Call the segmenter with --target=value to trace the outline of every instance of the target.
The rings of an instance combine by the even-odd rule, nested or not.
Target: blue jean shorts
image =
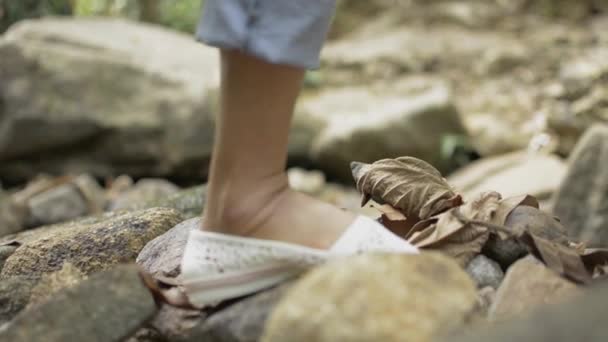
[[[201,19],[197,28],[196,35],[198,40],[212,46],[228,49],[236,49],[264,60],[271,63],[289,65],[302,68],[313,69],[319,67],[319,55],[329,29],[335,8],[335,0],[206,0]]]

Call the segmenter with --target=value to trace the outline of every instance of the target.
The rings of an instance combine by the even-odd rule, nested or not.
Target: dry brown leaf
[[[545,239],[526,231],[518,238],[529,247],[531,253],[544,262],[546,266],[567,278],[580,283],[586,284],[592,280],[591,275],[584,264],[580,254],[574,249],[556,242]]]
[[[370,164],[355,162],[351,163],[352,174],[356,182],[357,188],[363,195],[362,206],[371,198],[381,204],[389,204],[400,211],[410,220],[423,220],[462,204],[462,198],[454,192],[446,181],[436,169],[424,161],[411,157],[402,157],[395,159],[383,159]]]
[[[489,231],[488,227],[477,222],[490,222],[493,218],[501,198],[500,194],[493,192],[487,192],[479,195],[475,200],[460,207],[451,209],[445,213],[439,215],[435,223],[428,221],[421,222],[421,226],[427,223],[427,226],[421,230],[417,227],[413,227],[417,234],[412,234],[409,242],[420,248],[424,248],[435,249],[453,257],[463,266],[467,264],[474,256],[480,253],[482,248],[489,238]]]
[[[494,216],[491,223],[498,225],[505,225],[507,219],[513,210],[521,206],[529,206],[538,209],[539,205],[538,201],[535,197],[528,195],[523,195],[521,196],[515,196],[507,198],[501,200]],[[502,239],[509,238],[505,232],[497,232],[498,236]]]
[[[387,228],[391,231],[399,236],[403,237],[407,235],[413,226],[412,222],[405,217],[400,211],[387,204],[381,205],[373,205],[374,208],[381,212],[380,222]]]

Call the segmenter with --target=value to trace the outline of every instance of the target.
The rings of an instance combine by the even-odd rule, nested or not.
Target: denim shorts
[[[197,28],[196,35],[197,39],[211,46],[228,49],[236,49],[264,60],[271,63],[289,65],[302,68],[313,69],[319,67],[319,54],[330,26],[335,7],[336,0],[206,0],[202,16]]]

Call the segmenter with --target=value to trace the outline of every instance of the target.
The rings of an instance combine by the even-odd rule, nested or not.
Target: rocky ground
[[[499,5],[487,2],[437,1],[421,7],[415,2],[376,1],[369,16],[340,19],[343,24],[323,51],[323,69],[309,74],[293,125],[289,149],[291,164],[320,170],[289,169],[290,186],[349,210],[386,219],[387,209],[374,202],[360,209],[360,194],[354,187],[349,163],[354,160],[367,162],[407,155],[425,159],[447,175],[447,183],[468,203],[476,203],[479,194],[492,189],[506,198],[527,193],[539,200],[543,219],[533,219],[525,209],[509,212],[501,226],[528,232],[540,227],[546,240],[565,233],[571,252],[582,253],[582,272],[565,255],[547,255],[552,249],[488,233],[471,248],[471,240],[428,241],[410,236],[425,252],[415,257],[368,255],[318,267],[291,283],[202,312],[179,309],[157,303],[138,275],[138,269],[167,277],[179,276],[179,262],[188,231],[196,227],[204,202],[205,185],[183,188],[166,179],[201,183],[211,153],[218,65],[213,50],[193,43],[190,37],[145,25],[110,19],[45,19],[19,23],[0,38],[0,178],[6,186],[0,193],[0,340],[15,341],[356,341],[510,340],[569,341],[585,336],[599,341],[608,331],[596,321],[606,313],[608,293],[602,254],[585,254],[584,247],[608,248],[608,41],[603,33],[608,29],[608,15],[587,13],[589,1],[566,2],[558,18],[540,15],[538,7],[522,7],[525,0]]]

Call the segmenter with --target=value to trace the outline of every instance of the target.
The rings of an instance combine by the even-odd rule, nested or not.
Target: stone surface
[[[50,298],[57,292],[65,288],[71,287],[76,285],[87,277],[78,269],[69,263],[64,263],[62,268],[58,271],[45,275],[37,282],[35,287],[32,289],[28,305],[29,306],[35,305],[43,302]]]
[[[452,335],[442,340],[444,342],[484,342],[488,341],[499,342],[526,341],[549,342],[565,342],[576,341],[603,342],[608,334],[608,325],[603,324],[603,318],[608,315],[608,284],[600,284],[598,287],[586,290],[584,295],[572,300],[566,300],[563,304],[549,306],[541,308],[530,315],[526,315],[500,324],[494,324],[481,329],[475,330],[461,336]]]
[[[119,342],[130,336],[147,320],[156,312],[156,306],[150,293],[141,280],[135,265],[122,265],[109,270],[92,276],[87,280],[74,287],[62,290],[49,300],[40,305],[34,306],[18,315],[0,334],[0,339],[17,342],[22,341],[46,341],[50,342],[81,341]]]
[[[162,199],[154,200],[142,204],[137,208],[147,208],[162,207],[175,209],[181,213],[187,219],[200,216],[202,214],[204,206],[206,193],[206,185],[201,185],[182,190],[174,194]]]
[[[197,43],[190,36],[154,26],[119,19],[83,18],[47,18],[19,22],[0,39],[0,79],[4,80],[0,95],[4,99],[0,111],[0,177],[13,181],[24,180],[39,172],[58,174],[85,172],[101,178],[124,173],[136,176],[167,175],[199,177],[207,172],[203,166],[209,159],[213,134],[212,104],[219,80],[219,60],[214,49]]]
[[[524,151],[520,151],[494,157],[485,158],[475,162],[450,175],[447,180],[457,191],[469,199],[484,191],[497,191],[505,198],[525,194],[529,194],[541,199],[550,197],[558,188],[565,175],[567,168],[566,164],[559,158],[553,155],[537,154],[531,154]]]
[[[388,85],[377,84],[364,87],[346,87],[326,90],[316,96],[305,98],[300,102],[299,112],[325,120],[325,124],[312,144],[312,158],[319,167],[331,176],[336,176],[345,181],[352,181],[349,165],[351,161],[373,162],[378,159],[408,155],[423,159],[443,170],[450,168],[441,157],[441,138],[447,134],[460,135],[465,134],[458,114],[453,104],[450,89],[446,83],[435,79],[415,78],[392,83]]]
[[[178,192],[179,188],[169,181],[162,179],[141,179],[131,188],[122,193],[110,203],[108,209],[110,210],[131,209],[136,208],[143,203],[162,200]]]
[[[180,273],[180,264],[190,230],[199,228],[201,223],[200,218],[192,218],[180,223],[163,234],[148,242],[138,255],[136,262],[147,272],[153,275],[158,275],[168,277],[177,277]]]
[[[574,284],[563,278],[533,257],[530,256],[518,261],[509,268],[506,273],[505,278],[498,290],[494,301],[489,311],[489,318],[494,321],[501,321],[528,313],[538,307],[543,305],[556,303],[581,294],[583,290],[579,288]]]
[[[475,286],[466,273],[450,258],[434,253],[424,253],[420,255],[370,255],[358,256],[326,264],[308,273],[290,289],[275,308],[268,321],[262,341],[319,341],[428,341],[462,326],[471,316],[476,304],[476,293]]]
[[[490,286],[486,286],[478,290],[478,307],[480,314],[486,316],[491,306],[495,299],[496,295],[496,289]]]
[[[6,279],[0,281],[0,326],[11,320],[21,311],[27,306],[32,290],[35,285],[35,281],[25,276],[19,276]]]
[[[19,232],[19,231],[23,230],[27,212],[25,206],[14,201],[12,197],[0,188],[0,237]]]
[[[482,253],[491,259],[496,261],[505,270],[515,262],[528,254],[529,252],[526,246],[515,238],[508,238],[504,240],[500,239],[497,235],[491,234],[483,248]]]
[[[64,222],[86,215],[89,211],[85,198],[75,185],[68,183],[48,190],[34,196],[28,202],[28,213],[27,226],[32,227],[57,223]]]
[[[554,215],[558,216],[564,225],[568,229],[571,236],[586,242],[591,246],[597,246],[608,247],[608,125],[596,125],[589,129],[581,139],[574,150],[569,160],[570,168],[555,198]]]
[[[483,255],[479,255],[470,261],[466,268],[467,273],[471,276],[479,288],[483,288],[488,286],[497,289],[504,278],[504,274],[499,264],[496,262]]]
[[[6,260],[11,255],[16,251],[17,247],[18,246],[12,245],[2,245],[4,246],[0,246],[0,271],[1,271],[3,267]]]
[[[191,342],[201,341],[214,342],[255,342],[260,341],[264,328],[266,322],[272,310],[290,286],[290,283],[277,288],[271,289],[238,302],[212,315],[202,324],[194,327],[190,332],[188,338],[184,341]]]
[[[43,227],[20,234],[13,238],[22,245],[7,259],[0,275],[1,279],[18,275],[37,277],[60,270],[67,261],[85,274],[89,274],[109,268],[118,263],[132,262],[147,242],[160,235],[183,220],[177,211],[167,208],[155,208],[139,211],[123,213],[109,213],[104,215],[58,225]]]
[[[166,340],[170,341],[187,342],[191,331],[197,326],[202,325],[207,316],[205,312],[198,310],[183,309],[164,304],[159,310],[156,315],[147,325],[154,330],[159,332],[160,335]]]

